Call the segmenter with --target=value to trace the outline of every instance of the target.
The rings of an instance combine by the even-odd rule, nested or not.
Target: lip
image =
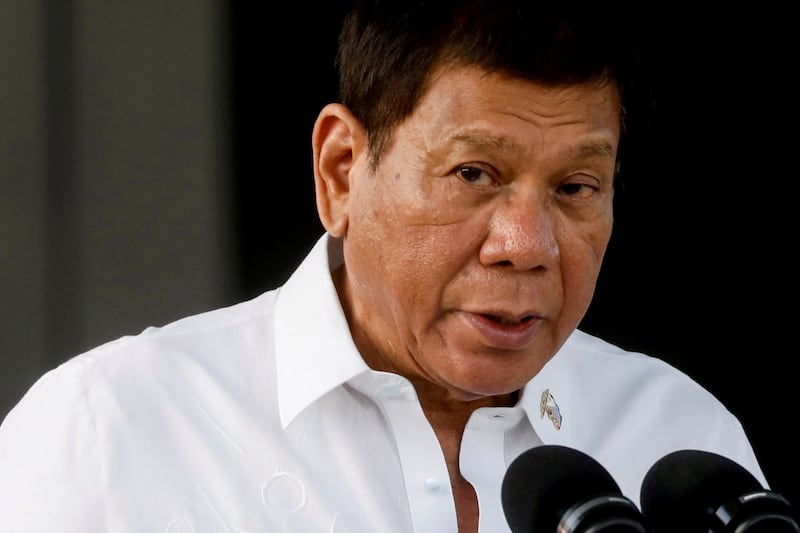
[[[492,348],[510,350],[518,350],[523,348],[531,342],[542,319],[537,316],[531,316],[524,320],[515,320],[513,324],[506,324],[490,318],[497,315],[466,312],[462,315],[471,328],[480,336],[483,343]]]

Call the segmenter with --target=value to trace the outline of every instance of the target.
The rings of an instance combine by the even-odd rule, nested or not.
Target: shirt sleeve
[[[74,369],[63,366],[43,375],[8,414],[0,426],[0,531],[34,533],[100,533],[109,531],[104,493],[104,475],[102,457],[98,444],[94,421]]]

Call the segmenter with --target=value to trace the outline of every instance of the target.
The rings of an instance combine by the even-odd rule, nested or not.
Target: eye
[[[560,194],[576,199],[582,199],[589,198],[599,190],[599,187],[595,185],[579,182],[570,182],[560,186],[558,190]]]
[[[471,166],[462,166],[457,168],[455,174],[463,181],[470,184],[480,186],[488,186],[494,184],[495,182],[491,175],[479,167]]]

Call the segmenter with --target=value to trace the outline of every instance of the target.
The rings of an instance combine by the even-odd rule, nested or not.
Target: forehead
[[[426,138],[426,143],[435,144],[446,139],[465,143],[492,144],[498,150],[518,149],[517,143],[521,141],[528,147],[533,139],[545,140],[556,135],[568,140],[574,138],[578,145],[585,141],[590,145],[587,149],[615,154],[621,128],[621,107],[619,91],[614,83],[601,80],[578,84],[550,85],[512,77],[501,73],[490,73],[475,67],[463,66],[447,66],[433,73],[410,121],[414,129]]]
[[[426,105],[448,103],[455,106],[468,107],[485,106],[495,110],[513,113],[515,109],[519,111],[526,107],[546,115],[568,110],[584,112],[588,109],[600,107],[615,112],[618,117],[621,110],[620,94],[616,84],[610,80],[601,79],[578,83],[549,84],[512,76],[501,72],[489,72],[474,66],[448,65],[434,70],[426,83],[417,108],[421,108]]]

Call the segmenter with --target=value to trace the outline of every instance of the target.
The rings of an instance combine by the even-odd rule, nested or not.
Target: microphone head
[[[743,467],[731,459],[711,452],[696,450],[679,450],[666,455],[654,463],[643,479],[640,496],[642,512],[652,527],[654,533],[728,531],[795,531],[795,529],[783,529],[784,525],[793,523],[788,514],[788,502],[778,495],[765,490],[754,476]],[[745,529],[734,528],[737,524]]]
[[[556,532],[562,517],[577,504],[604,496],[618,496],[625,500],[617,483],[602,465],[584,452],[560,445],[542,445],[527,450],[514,459],[508,468],[502,483],[501,498],[507,521],[513,533]]]

